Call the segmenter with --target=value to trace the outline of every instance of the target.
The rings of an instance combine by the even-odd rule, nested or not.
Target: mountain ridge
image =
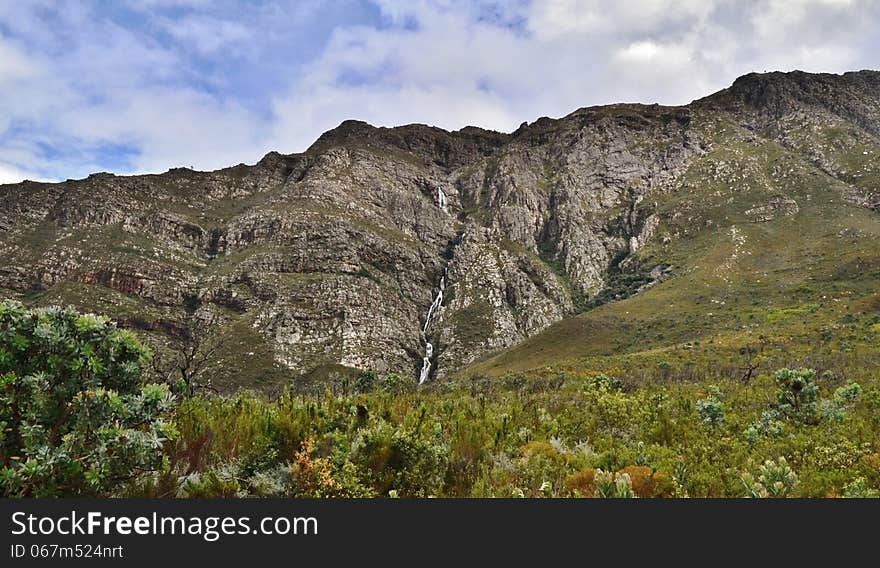
[[[178,167],[162,174],[123,176],[102,173],[57,184],[30,182],[0,186],[5,198],[0,213],[0,295],[38,303],[66,303],[107,313],[140,330],[161,355],[189,317],[212,322],[210,334],[226,337],[230,346],[211,371],[224,388],[303,383],[367,369],[417,377],[428,338],[436,347],[430,377],[440,379],[462,372],[485,372],[493,358],[585,310],[651,290],[681,276],[689,262],[672,262],[676,246],[740,219],[763,226],[808,214],[813,197],[800,189],[826,183],[837,207],[871,212],[880,205],[875,153],[880,123],[880,72],[862,71],[840,75],[748,74],[723,90],[683,106],[621,104],[582,108],[557,119],[543,117],[505,134],[468,126],[454,132],[419,124],[385,128],[350,119],[322,135],[304,153],[269,153],[252,166],[242,164],[207,173]],[[425,338],[420,334],[443,273],[450,288]],[[680,221],[687,209],[702,224],[699,230]],[[771,153],[789,167],[764,162]],[[726,206],[730,198],[736,211],[718,215]],[[713,200],[720,201],[716,210],[702,207]]]
[[[684,104],[674,105],[641,102],[611,103],[581,107],[563,116],[556,118],[545,116],[540,117],[531,122],[525,121],[516,129],[510,132],[497,131],[474,125],[467,125],[455,130],[447,130],[441,127],[424,123],[411,123],[393,126],[377,126],[361,119],[345,119],[338,126],[324,132],[304,151],[285,154],[277,150],[271,150],[253,164],[241,163],[224,167],[217,170],[198,170],[184,166],[172,167],[164,172],[135,174],[117,174],[105,171],[94,172],[81,179],[68,178],[62,182],[30,180],[26,178],[20,182],[7,183],[0,186],[26,184],[53,184],[84,180],[94,176],[108,175],[118,177],[133,177],[150,176],[177,171],[192,171],[202,173],[209,173],[243,167],[255,167],[268,158],[299,156],[308,153],[310,149],[324,139],[333,138],[339,132],[348,133],[354,131],[379,131],[392,132],[400,130],[422,128],[442,134],[450,135],[482,133],[488,136],[506,139],[539,123],[544,124],[557,122],[586,111],[622,107],[657,107],[669,109],[688,108],[717,100],[737,89],[738,86],[751,82],[770,83],[775,80],[785,81],[797,77],[805,78],[810,81],[817,79],[824,79],[832,81],[842,81],[852,77],[880,84],[880,71],[867,69],[857,71],[849,71],[837,74],[833,73],[815,73],[796,70],[791,71],[751,72],[737,78],[731,86]]]

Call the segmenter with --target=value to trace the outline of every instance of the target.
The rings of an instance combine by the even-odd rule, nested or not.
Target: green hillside
[[[624,300],[612,301],[554,325],[542,333],[459,372],[459,376],[485,375],[495,377],[523,372],[529,375],[548,376],[558,372],[616,371],[637,379],[741,376],[749,356],[742,349],[761,351],[761,370],[799,361],[822,367],[874,366],[880,358],[880,230],[877,213],[848,201],[849,186],[774,141],[756,137],[727,121],[713,125],[715,146],[690,167],[674,191],[641,204],[662,218],[656,237],[610,279],[612,287],[605,294],[612,297],[653,267],[666,267],[667,279]],[[872,184],[879,162],[862,158],[880,155],[880,146],[873,140],[842,151],[836,157],[858,173],[859,183]],[[819,145],[835,138],[835,129],[815,131],[811,143]]]

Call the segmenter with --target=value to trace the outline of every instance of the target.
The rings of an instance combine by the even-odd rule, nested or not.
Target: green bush
[[[842,421],[846,413],[852,406],[861,393],[861,386],[857,383],[852,382],[836,389],[831,399],[819,399],[819,387],[815,380],[815,371],[808,369],[793,370],[784,368],[777,371],[774,376],[778,389],[776,395],[777,406],[774,418],[782,416],[807,424],[815,425],[824,420]]]
[[[782,433],[783,423],[780,419],[780,413],[774,409],[762,411],[760,419],[747,427],[744,433],[744,437],[751,443],[756,442],[760,435],[772,437],[778,436]]]
[[[61,308],[28,309],[16,302],[3,302],[0,306],[0,489],[5,496],[66,496],[114,494],[135,478],[161,465],[163,443],[174,431],[162,417],[171,407],[173,398],[165,386],[140,384],[140,374],[150,355],[130,332],[119,330],[104,318]]]
[[[416,384],[415,380],[406,376],[402,376],[392,372],[388,374],[379,381],[379,386],[382,391],[392,394],[398,394],[408,392],[415,390]]]
[[[448,460],[448,452],[446,447],[426,440],[416,435],[394,427],[384,421],[360,431],[352,445],[351,454],[352,461],[362,471],[379,495],[386,495],[393,489],[400,497],[425,497],[437,495],[443,486]]]
[[[535,388],[499,383],[482,385],[475,395],[467,383],[462,389],[425,389],[391,395],[378,388],[371,393],[303,396],[288,393],[271,402],[252,393],[186,400],[177,408],[176,421],[181,433],[170,459],[174,480],[161,487],[186,486],[181,496],[319,496],[567,497],[596,495],[595,471],[614,472],[606,495],[617,494],[618,477],[628,473],[633,493],[640,497],[735,497],[744,495],[743,471],[754,477],[748,484],[749,493],[805,497],[856,494],[858,487],[845,488],[853,479],[865,478],[865,487],[876,489],[880,480],[880,445],[869,436],[880,398],[873,373],[857,376],[866,386],[863,396],[850,386],[828,401],[846,403],[846,418],[841,421],[823,419],[811,426],[767,406],[778,390],[772,376],[758,377],[747,386],[737,380],[723,381],[723,395],[708,382],[640,385],[634,389],[616,390],[598,384],[585,387],[582,377],[569,377],[563,385],[528,380]],[[707,427],[695,403],[703,397],[724,401],[724,430]],[[777,456],[785,456],[790,469],[797,471],[797,483],[758,468],[770,457],[778,470]],[[754,428],[754,438],[725,434]]]
[[[720,399],[720,390],[716,387],[712,386],[707,397],[699,399],[696,404],[697,413],[703,423],[712,427],[719,427],[723,425],[725,420],[724,410],[724,406]]]
[[[606,472],[600,469],[595,471],[595,498],[635,498],[635,494],[633,490],[630,475],[627,473],[618,473]]]
[[[862,391],[861,386],[857,383],[852,382],[836,389],[831,400],[823,400],[821,406],[822,418],[839,422],[843,420],[847,412],[859,397]]]

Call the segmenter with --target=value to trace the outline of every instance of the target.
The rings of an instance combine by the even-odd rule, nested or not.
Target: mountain
[[[863,71],[840,75],[797,73],[746,74],[729,88],[684,106],[621,104],[580,109],[560,119],[541,118],[508,134],[468,127],[453,133],[419,124],[386,129],[351,120],[324,134],[303,154],[269,154],[257,163],[205,173],[178,167],[160,175],[120,176],[104,173],[56,184],[28,182],[0,187],[0,298],[16,298],[31,304],[66,304],[105,314],[138,331],[161,355],[192,321],[210,322],[206,332],[224,345],[213,355],[210,374],[220,388],[306,384],[364,369],[418,377],[427,366],[426,380],[577,368],[630,368],[652,373],[684,372],[694,362],[735,372],[752,352],[808,355],[823,341],[843,350],[876,344],[880,306],[880,72]],[[425,367],[426,340],[432,353]]]

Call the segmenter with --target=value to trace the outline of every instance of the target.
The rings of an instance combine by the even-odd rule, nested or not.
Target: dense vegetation
[[[471,378],[417,389],[409,378],[365,373],[357,379],[329,385],[322,394],[285,393],[271,401],[257,394],[179,398],[175,403],[164,385],[138,385],[137,378],[149,355],[132,336],[100,318],[58,309],[29,310],[9,301],[0,307],[0,427],[0,489],[5,496],[101,495],[208,497],[263,496],[319,497],[426,496],[525,497],[769,497],[878,496],[880,478],[880,384],[875,369],[849,365],[844,372],[784,368],[772,373],[757,373],[751,380],[677,381],[673,378],[637,383],[602,372],[562,373],[548,377],[509,376],[499,379]]]

